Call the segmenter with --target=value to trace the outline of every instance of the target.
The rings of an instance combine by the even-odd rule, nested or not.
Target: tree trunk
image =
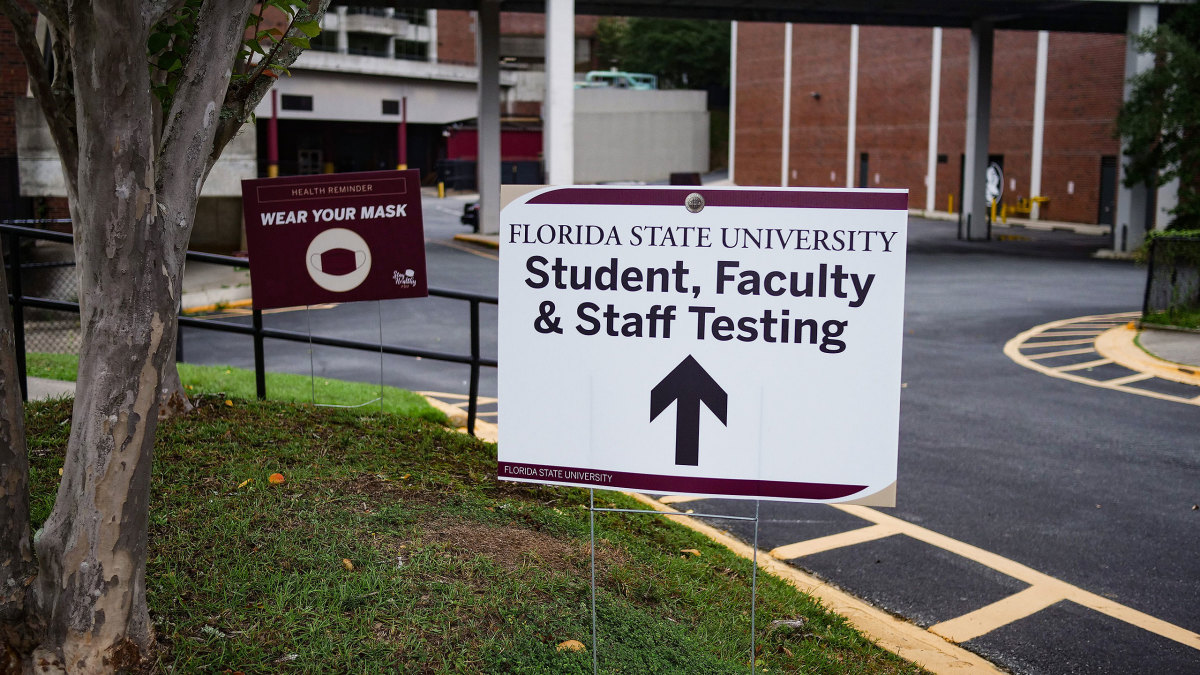
[[[26,620],[25,607],[26,588],[35,574],[30,532],[28,488],[29,484],[29,467],[23,419],[23,409],[16,361],[12,314],[6,302],[0,309],[0,642],[0,673],[19,672],[23,656],[32,646],[32,636]],[[7,297],[7,277],[0,269],[0,302]]]
[[[70,206],[76,230],[75,249],[81,284],[81,326],[83,335],[73,420],[62,479],[53,510],[35,543],[40,568],[33,598],[46,627],[34,658],[73,673],[99,673],[130,666],[151,652],[153,637],[145,599],[145,571],[150,474],[162,373],[174,350],[176,306],[183,249],[178,240],[179,223],[165,223],[155,186],[152,98],[145,62],[149,23],[135,3],[76,3],[70,8],[79,149],[76,198]]]

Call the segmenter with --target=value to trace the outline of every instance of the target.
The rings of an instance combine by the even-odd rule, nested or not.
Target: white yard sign
[[[858,500],[874,494],[874,503],[890,502],[896,478],[907,211],[907,191],[739,188],[569,187],[540,189],[521,196],[502,210],[499,324],[500,433],[498,475],[500,479],[642,491],[826,502]]]

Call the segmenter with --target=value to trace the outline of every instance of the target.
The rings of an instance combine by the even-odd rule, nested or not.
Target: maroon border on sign
[[[771,190],[713,190],[678,188],[647,189],[570,187],[551,190],[531,198],[528,204],[605,205],[657,206],[683,206],[685,198],[693,192],[704,196],[705,206],[787,208],[809,208],[875,210],[908,210],[908,192],[863,192],[841,191]]]
[[[497,477],[501,480],[507,480],[580,485],[591,485],[607,489],[629,489],[648,492],[671,493],[687,493],[770,498],[828,500],[845,498],[862,491],[869,486],[744,479],[737,479],[659,475],[584,468],[497,461]],[[520,467],[526,469],[605,474],[612,476],[612,480],[608,482],[578,479],[566,480],[551,480],[541,477],[517,474],[504,475],[507,467]]]

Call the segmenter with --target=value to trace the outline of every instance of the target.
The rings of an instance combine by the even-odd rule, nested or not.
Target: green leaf
[[[154,54],[161,51],[167,47],[170,42],[171,34],[163,32],[157,32],[151,34],[148,39],[147,46],[149,54]]]
[[[167,72],[171,72],[181,67],[181,60],[179,55],[172,52],[166,52],[159,59],[157,65],[159,69]]]
[[[251,14],[247,17],[246,26],[248,28],[253,27],[258,25],[263,19],[259,16],[255,14]]]
[[[310,40],[306,37],[287,37],[286,40],[291,44],[302,49],[310,49]]]
[[[319,23],[316,21],[307,21],[303,22],[298,22],[294,25],[297,28],[310,38],[315,37],[320,34],[321,30]]]

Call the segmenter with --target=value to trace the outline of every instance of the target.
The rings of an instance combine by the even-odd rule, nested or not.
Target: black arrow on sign
[[[654,421],[672,402],[677,402],[676,457],[674,462],[678,465],[698,466],[698,451],[701,402],[707,406],[722,424],[726,425],[728,395],[690,354],[651,390],[650,422]]]

